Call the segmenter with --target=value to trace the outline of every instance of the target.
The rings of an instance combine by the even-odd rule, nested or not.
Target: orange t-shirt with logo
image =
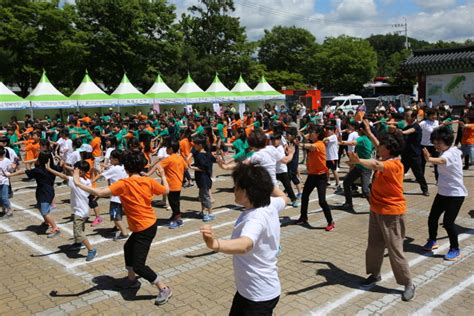
[[[309,145],[316,150],[309,150],[307,154],[307,168],[308,174],[317,175],[328,173],[328,169],[326,165],[326,147],[323,141],[318,141]]]
[[[160,195],[166,192],[165,187],[153,179],[148,177],[133,176],[118,181],[109,186],[112,195],[119,196],[123,208],[126,215],[129,228],[132,232],[140,232],[152,226],[156,222],[157,217],[151,205],[151,202],[154,195]]]
[[[100,137],[97,137],[93,138],[90,144],[92,148],[93,149],[92,154],[94,157],[99,157],[102,155],[101,146],[101,139]]]
[[[403,192],[403,187],[404,169],[403,165],[399,159],[393,159],[391,160],[383,161],[384,169],[383,171],[375,171],[371,188],[370,201],[371,211],[384,215],[400,215],[406,213],[406,201]]]
[[[169,185],[170,191],[181,191],[184,175],[184,173],[187,168],[187,164],[181,155],[175,153],[160,161],[160,164],[164,170]]]
[[[462,132],[463,133],[462,136],[461,144],[466,145],[473,145],[474,143],[474,124],[465,124],[463,129]]]

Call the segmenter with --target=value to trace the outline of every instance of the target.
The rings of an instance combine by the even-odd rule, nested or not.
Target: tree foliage
[[[328,91],[344,93],[353,93],[359,91],[364,83],[368,82],[375,76],[377,68],[377,55],[368,41],[356,38],[345,36],[340,36],[326,39],[316,54],[315,59],[316,70],[319,77],[319,86]]]

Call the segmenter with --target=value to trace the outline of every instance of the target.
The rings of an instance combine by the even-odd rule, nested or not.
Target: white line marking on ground
[[[335,301],[329,303],[311,312],[311,315],[326,315],[335,309],[342,306],[348,302],[352,299],[358,296],[367,292],[367,291],[356,289],[347,293]],[[419,256],[409,261],[409,266],[411,267],[431,257]],[[460,235],[459,236],[459,241],[461,241],[470,237],[471,237],[474,232],[474,230],[470,230],[465,233]],[[387,280],[393,278],[393,272],[391,271],[382,275],[382,280]],[[449,243],[447,243],[442,245],[438,248],[438,252],[444,251],[449,247]]]
[[[471,275],[470,277],[462,282],[456,286],[451,288],[438,297],[433,299],[426,305],[422,308],[417,311],[412,315],[419,316],[430,315],[433,310],[444,302],[474,283],[474,275]]]
[[[36,243],[22,232],[14,232],[16,231],[11,232],[14,229],[7,224],[2,222],[0,222],[0,228],[6,231],[10,231],[11,233],[8,235],[14,237],[21,241],[23,243],[34,249],[36,251],[43,254],[47,254],[55,251],[51,251]],[[62,258],[59,254],[52,254],[46,257],[52,260],[53,260],[66,268],[69,263]]]

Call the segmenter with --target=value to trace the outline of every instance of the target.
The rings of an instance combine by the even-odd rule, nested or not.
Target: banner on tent
[[[66,100],[62,100],[64,101],[31,101],[31,105],[33,109],[46,109],[65,108],[73,108],[77,105],[76,101]]]
[[[114,105],[116,102],[113,100],[78,100],[77,102],[79,107],[108,107]]]
[[[153,101],[150,99],[142,98],[144,99],[117,99],[114,104],[120,106],[134,106],[151,104]]]
[[[25,108],[29,107],[29,102],[25,102],[19,101],[21,102],[0,102],[0,110],[11,110],[22,109],[27,109]]]

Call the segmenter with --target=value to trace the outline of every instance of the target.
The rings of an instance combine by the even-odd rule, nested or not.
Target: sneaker
[[[124,235],[119,231],[118,231],[116,232],[115,233],[115,234],[113,238],[113,242],[114,241],[122,240],[128,238],[128,234]]]
[[[123,278],[118,280],[118,281],[114,286],[115,288],[120,289],[136,289],[140,287],[141,285],[141,284],[137,279],[131,280],[127,277],[125,277]]]
[[[424,250],[431,251],[438,248],[439,247],[437,243],[435,242],[437,241],[431,240],[427,240],[427,242],[423,247]]]
[[[167,205],[165,207],[167,211],[171,211],[172,210],[171,206]]]
[[[353,207],[353,205],[346,203],[345,203],[340,207],[343,209],[349,212],[354,213],[355,213],[355,211]]]
[[[335,224],[333,221],[332,223],[325,227],[325,230],[329,232],[329,231],[333,231],[335,228]]]
[[[360,288],[365,290],[368,289],[369,289],[376,285],[377,282],[381,281],[381,276],[378,276],[376,277],[372,275],[371,275],[363,281],[361,282],[360,287]]]
[[[85,248],[85,245],[82,243],[75,243],[70,246],[69,246],[68,250],[71,251],[80,251],[80,250]]]
[[[424,191],[423,193],[422,191],[422,195],[428,197],[430,196],[430,193],[428,191]]]
[[[97,253],[97,250],[95,249],[91,249],[93,250],[89,250],[87,254],[86,261],[90,261],[94,259]]]
[[[207,222],[211,221],[210,216],[208,214],[204,214],[203,217],[203,222]]]
[[[291,205],[293,207],[297,208],[302,204],[297,200],[296,200],[292,202]]]
[[[337,185],[335,189],[335,193],[334,191],[335,194],[339,194],[344,192],[343,187],[342,189],[341,185]]]
[[[402,300],[404,301],[408,301],[412,300],[415,296],[415,285],[410,285],[412,286],[406,286],[404,291],[402,294]]]
[[[101,216],[97,216],[92,223],[91,226],[96,226],[102,223],[103,221],[102,217]]]
[[[215,220],[215,215],[214,214],[210,214],[208,215],[210,220],[211,221]]]
[[[61,233],[61,232],[59,228],[55,230],[51,230],[48,234],[47,232],[47,238],[53,238],[57,236]]]
[[[175,221],[171,221],[169,225],[169,229],[175,229],[180,227],[183,226],[184,223],[183,220],[177,220]]]
[[[302,197],[302,193],[297,193],[296,196],[297,199],[301,199]]]
[[[172,296],[172,292],[170,288],[168,287],[167,287],[163,289],[160,289],[160,291],[156,299],[155,300],[155,304],[157,305],[161,305],[167,303],[167,302]]]
[[[458,248],[450,248],[450,249],[446,255],[445,254],[444,259],[449,261],[453,261],[457,260],[460,255],[460,249]]]
[[[307,223],[308,219],[306,218],[300,217],[300,218],[296,220],[295,224],[298,225],[302,225]]]

